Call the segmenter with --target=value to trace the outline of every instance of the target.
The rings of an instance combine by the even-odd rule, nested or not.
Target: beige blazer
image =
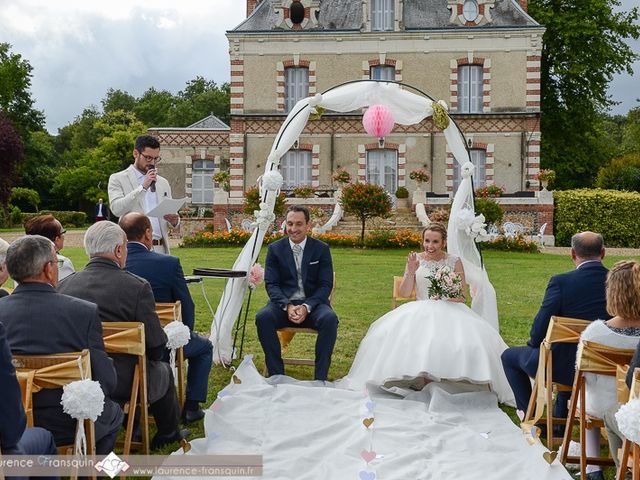
[[[115,173],[110,176],[108,186],[109,206],[113,214],[120,217],[130,212],[136,212],[145,213],[144,206],[144,200],[146,193],[138,182],[134,170],[134,166],[130,165],[127,169]],[[156,182],[156,194],[158,198],[158,204],[165,197],[172,198],[171,189],[168,181],[163,177],[158,174]],[[168,234],[170,225],[166,220],[160,218],[159,220],[163,242],[166,252],[169,253],[169,238]]]

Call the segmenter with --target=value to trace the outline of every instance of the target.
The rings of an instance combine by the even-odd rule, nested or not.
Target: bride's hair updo
[[[606,285],[606,294],[607,312],[613,316],[619,316],[627,320],[635,320],[640,321],[640,264],[633,260],[618,262],[612,267],[607,276]]]
[[[440,233],[442,238],[443,242],[446,242],[447,238],[447,230],[445,226],[441,223],[439,222],[432,222],[427,225],[424,229],[422,233],[422,237],[424,241],[424,236],[427,231],[434,231]]]

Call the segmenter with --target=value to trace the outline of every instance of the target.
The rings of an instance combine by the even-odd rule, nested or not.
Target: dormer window
[[[371,0],[371,31],[393,31],[394,27],[394,0]]]
[[[477,18],[479,14],[479,8],[477,0],[466,0],[463,5],[463,13],[464,19],[468,22],[474,22]]]
[[[289,8],[289,18],[293,25],[300,25],[304,21],[305,13],[305,9],[303,5],[300,1],[293,1]]]

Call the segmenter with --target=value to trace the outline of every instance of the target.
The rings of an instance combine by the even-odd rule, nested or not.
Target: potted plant
[[[415,169],[410,172],[409,178],[417,183],[418,189],[420,189],[422,183],[429,183],[431,176],[426,170],[422,169]]]
[[[217,184],[218,188],[220,188],[226,192],[230,192],[230,174],[228,170],[223,171],[219,171],[213,175],[213,181]]]
[[[482,198],[491,198],[500,197],[504,193],[505,189],[504,187],[500,187],[496,185],[486,185],[488,186],[476,188],[475,192],[476,196]]]
[[[546,190],[547,186],[551,183],[555,181],[556,177],[556,172],[551,169],[541,169],[538,175],[538,179],[541,185],[543,190]]]
[[[396,206],[399,208],[408,208],[409,204],[408,203],[409,192],[408,191],[405,187],[401,186],[396,190],[395,195],[395,196],[397,200]]]
[[[303,198],[311,198],[315,196],[316,189],[311,186],[302,185],[295,188],[294,188],[292,192],[294,197]]]
[[[338,168],[334,173],[332,177],[333,181],[339,185],[341,187],[351,182],[351,175],[345,170],[341,168]]]

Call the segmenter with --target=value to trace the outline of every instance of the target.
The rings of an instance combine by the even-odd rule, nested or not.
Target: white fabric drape
[[[392,113],[396,123],[406,125],[416,124],[433,114],[432,100],[404,89],[399,84],[370,81],[365,80],[342,85],[322,94],[300,100],[288,115],[276,137],[265,166],[265,176],[278,169],[280,159],[292,146],[299,137],[307,123],[312,110],[317,107],[342,113],[356,111],[374,104],[385,105]],[[498,321],[495,293],[482,266],[480,256],[473,239],[451,225],[464,207],[473,210],[473,197],[471,177],[464,178],[455,196],[451,212],[449,230],[449,252],[462,258],[473,299],[472,308],[497,329]],[[232,328],[241,308],[247,285],[246,279],[236,279],[228,281],[216,312],[211,330],[211,340],[214,346],[214,360],[218,363],[228,363],[232,358]],[[263,184],[260,195],[263,200],[258,216],[257,227],[233,266],[234,270],[249,270],[257,258],[266,232],[270,225],[268,219],[273,210],[280,185],[275,188],[272,181],[267,189]],[[456,160],[462,166],[470,162],[462,135],[452,121],[444,132],[448,145]]]

